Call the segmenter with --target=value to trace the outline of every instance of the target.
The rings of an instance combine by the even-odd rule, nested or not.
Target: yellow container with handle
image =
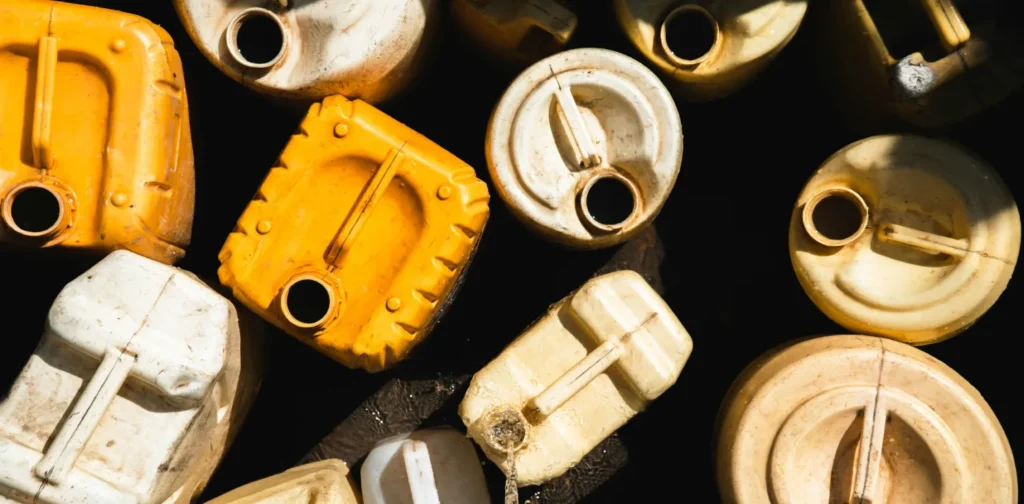
[[[41,0],[27,0],[0,4],[0,145],[0,241],[31,247],[65,247],[103,253],[123,248],[168,264],[181,259],[191,238],[194,198],[194,173],[188,109],[182,65],[168,32],[139,16],[104,9]]]
[[[334,96],[313,105],[225,243],[220,254],[219,278],[245,305],[296,338],[350,367],[379,371],[405,357],[414,345],[425,337],[451,301],[476,247],[489,215],[487,187],[464,162],[422,136],[363,101]]]

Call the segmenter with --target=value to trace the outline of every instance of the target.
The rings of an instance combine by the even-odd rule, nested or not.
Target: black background
[[[745,365],[767,349],[794,338],[847,332],[822,315],[805,296],[792,271],[787,248],[787,229],[792,206],[806,179],[830,154],[866,134],[848,129],[840,121],[831,90],[812,6],[803,27],[774,63],[744,91],[714,102],[695,104],[678,101],[685,137],[682,173],[656,225],[667,249],[662,271],[666,299],[694,338],[694,352],[676,385],[621,430],[631,463],[587,501],[603,503],[657,494],[675,502],[717,502],[712,439],[718,406],[729,385]],[[427,377],[442,373],[472,373],[491,359],[549,305],[583,283],[615,250],[576,253],[538,239],[513,219],[492,189],[492,217],[460,297],[413,358],[387,373],[373,375],[345,369],[275,329],[268,328],[267,374],[249,419],[204,494],[204,499],[288,468],[389,377]],[[95,0],[83,2],[140,14],[171,32],[184,64],[192,116],[197,192],[193,241],[180,265],[215,283],[218,249],[309,106],[272,100],[250,92],[216,70],[190,41],[168,0]],[[490,111],[516,72],[496,67],[446,21],[435,41],[434,60],[406,95],[380,108],[464,159],[489,183],[482,146]],[[1022,335],[1021,282],[1016,278],[993,308],[963,335],[923,349],[950,365],[981,391],[999,417],[1012,445],[1023,442],[1016,340]],[[38,341],[47,309],[60,288],[97,259],[69,256],[59,251],[7,251],[0,252],[8,271],[8,334],[0,356],[0,386],[11,383]],[[1024,182],[1019,169],[1021,99],[1018,94],[994,110],[933,135],[961,142],[994,165],[1019,199]],[[607,47],[638,57],[615,22],[609,1],[578,2],[579,28],[571,47]],[[496,468],[486,468],[495,494]],[[907,127],[867,132],[912,131]]]

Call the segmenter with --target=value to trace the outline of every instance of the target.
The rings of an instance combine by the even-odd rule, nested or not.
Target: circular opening
[[[13,193],[10,197],[9,207],[5,209],[4,216],[9,226],[17,232],[29,236],[38,236],[46,234],[54,230],[60,222],[63,214],[63,207],[59,196],[48,188],[33,185],[25,187]]]
[[[307,277],[296,280],[287,287],[283,296],[283,306],[286,317],[295,325],[301,327],[313,327],[323,323],[331,311],[333,300],[333,296],[329,286],[317,279]]]
[[[512,453],[521,448],[526,439],[527,431],[527,424],[520,412],[510,408],[503,407],[488,414],[484,424],[486,427],[483,433],[484,440],[493,449],[502,453]]]
[[[596,176],[585,188],[582,199],[585,215],[601,229],[614,229],[620,226],[632,215],[636,208],[636,197],[628,181],[617,175]]]
[[[266,68],[272,66],[283,56],[285,47],[285,28],[280,19],[273,13],[264,9],[249,9],[239,14],[232,22],[228,32],[229,51],[239,63],[254,68]]]
[[[843,188],[836,188],[824,191],[815,196],[805,207],[803,219],[805,227],[811,237],[820,243],[827,246],[840,246],[851,242],[857,238],[867,226],[868,209],[866,204],[859,194],[851,190]]]
[[[678,8],[669,13],[662,25],[661,34],[661,41],[664,49],[668,56],[678,64],[691,65],[698,63],[707,59],[717,44],[720,36],[718,24],[708,11],[701,7],[694,5],[687,5]]]

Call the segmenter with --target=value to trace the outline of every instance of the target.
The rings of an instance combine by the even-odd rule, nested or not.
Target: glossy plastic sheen
[[[244,418],[253,377],[243,376],[242,343],[234,305],[188,273],[125,251],[114,252],[63,289],[51,307],[42,341],[0,407],[0,502],[70,504],[95,503],[187,503],[202,490],[229,443],[230,432]]]
[[[329,459],[293,468],[281,473],[238,488],[207,502],[207,504],[292,504],[296,503],[313,504],[360,504],[358,494],[351,483],[348,468],[341,460]]]
[[[997,418],[977,390],[946,365],[914,348],[897,342],[865,336],[829,336],[804,341],[770,352],[749,366],[735,382],[720,411],[717,469],[723,502],[730,504],[790,504],[840,502],[860,502],[876,504],[1017,504],[1017,478],[1010,446]]]
[[[678,178],[683,150],[682,125],[673,99],[655,75],[637,61],[610,50],[588,48],[563,52],[536,63],[516,78],[502,97],[490,118],[486,147],[488,165],[496,190],[516,217],[547,238],[577,248],[601,248],[623,242],[651,223],[662,207]],[[608,178],[628,189],[627,205],[632,207],[620,222],[595,217],[615,203],[592,197],[595,183]]]
[[[259,92],[289,98],[318,100],[333,94],[339,94],[376,103],[391,97],[410,83],[420,69],[439,14],[436,0],[318,0],[314,2],[295,0],[266,1],[262,0],[174,0],[178,14],[193,40],[207,58],[220,70],[235,80]],[[280,39],[277,55],[268,61],[246,59],[246,40],[237,35],[246,22],[260,17],[269,18],[277,28]],[[261,42],[266,44],[275,39],[265,36]],[[257,31],[254,36],[266,35]]]
[[[739,90],[768,65],[793,37],[800,25],[807,8],[807,0],[727,0],[711,2],[681,2],[674,0],[615,0],[614,5],[620,25],[636,48],[666,75],[667,80],[673,81],[687,99],[699,101],[719,98]],[[693,25],[674,23],[690,15],[707,33],[705,37],[688,43],[696,30]],[[676,38],[693,47],[696,54],[683,53],[673,42]],[[688,27],[686,32],[678,31]]]
[[[510,475],[509,446],[514,454],[518,484],[537,485],[565,473],[602,441],[675,383],[692,350],[692,340],[669,307],[636,272],[622,271],[596,277],[555,305],[473,378],[459,411],[471,437],[482,447],[488,458]]]
[[[822,165],[802,191],[792,215],[789,236],[791,259],[799,281],[816,305],[834,321],[856,332],[891,337],[910,344],[926,344],[949,337],[966,328],[991,307],[1008,284],[1019,254],[1021,226],[1018,210],[1009,191],[994,170],[977,157],[952,144],[914,135],[875,136],[846,146]],[[841,219],[816,202],[829,195],[846,198],[860,208],[859,229],[843,240],[831,241],[817,234],[814,218]]]
[[[577,16],[556,0],[451,0],[450,5],[452,16],[470,38],[501,59],[518,64],[529,64],[562,49],[572,36],[577,26]]]
[[[472,442],[463,434],[449,428],[421,430],[382,441],[369,454],[361,467],[361,486],[363,494],[363,504],[470,504],[485,503],[490,500],[482,467]]]
[[[28,0],[0,4],[0,137],[0,193],[3,223],[0,227],[0,241],[35,247],[59,246],[103,253],[124,248],[168,264],[181,259],[191,236],[194,200],[194,173],[187,101],[181,62],[170,37],[163,29],[137,16],[104,9],[48,1]],[[20,216],[17,203],[28,191],[43,192],[55,210],[48,216],[31,206]],[[25,219],[47,221],[39,227],[25,227]]]
[[[313,106],[242,216],[221,250],[219,277],[244,304],[291,335],[348,366],[377,372],[403,358],[428,332],[447,305],[477,245],[489,214],[487,187],[463,161],[368,104],[335,96]],[[300,280],[319,284],[329,295],[329,306],[318,321],[298,319],[287,306],[294,287]]]

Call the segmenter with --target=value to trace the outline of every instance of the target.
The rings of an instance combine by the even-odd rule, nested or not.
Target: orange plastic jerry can
[[[168,32],[138,16],[104,9],[48,1],[25,0],[0,4],[0,199],[0,242],[17,243],[32,247],[60,246],[104,253],[123,248],[168,264],[181,259],[190,240],[194,201],[193,157],[182,65]]]
[[[219,279],[247,306],[288,333],[347,366],[376,372],[404,358],[411,348],[427,334],[448,305],[475,250],[489,214],[487,188],[471,167],[434,143],[363,101],[333,95],[312,107],[243,214],[220,253]]]

